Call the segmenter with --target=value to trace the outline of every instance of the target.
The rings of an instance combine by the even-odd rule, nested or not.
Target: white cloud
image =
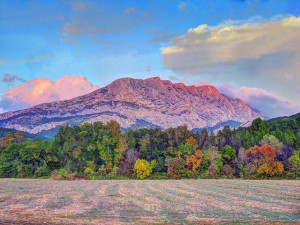
[[[172,69],[175,65],[176,69],[181,66],[186,67],[179,59],[185,58],[184,63],[188,62],[192,65],[199,65],[218,63],[231,62],[244,59],[257,59],[263,56],[278,53],[300,53],[300,17],[295,17],[291,16],[278,21],[272,21],[260,24],[261,23],[248,23],[237,25],[233,22],[229,22],[215,26],[210,26],[203,24],[195,28],[189,30],[185,35],[173,38],[173,46],[163,48],[162,53],[166,66]]]
[[[300,17],[290,16],[285,17],[277,17],[265,22],[260,18],[252,19],[247,22],[235,21],[228,21],[215,26],[210,26],[203,24],[195,28],[189,29],[184,35],[173,38],[171,46],[162,48],[161,52],[165,67],[179,76],[201,76],[204,80],[207,76],[211,77],[210,81],[217,80],[222,83],[228,83],[241,86],[242,85],[253,86],[265,89],[283,99],[287,99],[294,104],[300,107],[299,97],[300,91]]]

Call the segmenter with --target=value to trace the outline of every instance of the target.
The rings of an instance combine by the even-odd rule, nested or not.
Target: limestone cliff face
[[[105,122],[110,120],[114,120],[120,123],[123,128],[157,127],[166,128],[187,124],[190,129],[208,127],[213,127],[228,121],[234,121],[242,124],[246,124],[259,117],[263,117],[259,112],[253,109],[241,100],[230,98],[218,92],[216,88],[208,85],[198,86],[187,86],[181,83],[173,83],[167,80],[161,80],[158,76],[144,80],[140,79],[124,78],[118,79],[107,86],[99,89],[89,94],[64,101],[48,103],[43,104],[27,109],[5,113],[0,115],[0,127],[12,128],[36,134],[42,131],[49,130],[61,125],[68,124],[80,124],[86,122],[93,122],[98,121]]]

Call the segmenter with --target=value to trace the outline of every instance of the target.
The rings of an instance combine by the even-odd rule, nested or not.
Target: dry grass
[[[129,180],[123,181],[119,180],[113,181],[108,180],[102,181],[88,181],[84,180],[72,181],[37,180],[11,179],[0,179],[0,224],[123,224],[127,223],[132,224],[245,224],[300,224],[300,181],[273,181],[269,180],[259,181],[237,180],[149,180],[145,181]]]

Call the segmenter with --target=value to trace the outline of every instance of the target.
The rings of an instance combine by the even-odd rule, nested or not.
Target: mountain
[[[195,86],[187,86],[182,83],[173,83],[167,80],[162,80],[158,77],[154,77],[143,80],[141,79],[123,78],[116,80],[107,86],[99,89],[89,94],[78,97],[68,100],[41,104],[34,107],[13,112],[8,112],[0,115],[0,127],[12,128],[36,134],[41,132],[44,134],[56,130],[58,126],[66,124],[80,124],[85,122],[106,121],[113,120],[117,121],[124,128],[139,128],[144,127],[153,128],[157,127],[166,128],[187,124],[190,129],[194,129],[208,127],[217,127],[226,123],[233,124],[246,125],[256,118],[264,116],[261,113],[251,107],[241,100],[231,98],[222,94],[214,87],[209,85]]]
[[[296,120],[300,121],[300,113],[295,114],[290,116],[286,116],[274,118],[268,120],[268,122],[272,123],[273,122],[278,122],[291,121]]]
[[[281,132],[293,131],[296,135],[299,130],[300,126],[300,113],[299,113],[289,116],[280,117],[271,119],[267,121],[270,127],[271,132],[272,131],[277,130],[283,131]]]

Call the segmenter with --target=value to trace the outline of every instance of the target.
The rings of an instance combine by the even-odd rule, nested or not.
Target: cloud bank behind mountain
[[[0,103],[0,110],[5,111],[13,111],[21,109],[26,108],[43,103],[70,99],[82,95],[87,94],[99,88],[98,86],[94,85],[88,81],[84,76],[79,76],[65,75],[58,79],[59,80],[54,81],[44,78],[36,78],[10,89],[6,91]]]

